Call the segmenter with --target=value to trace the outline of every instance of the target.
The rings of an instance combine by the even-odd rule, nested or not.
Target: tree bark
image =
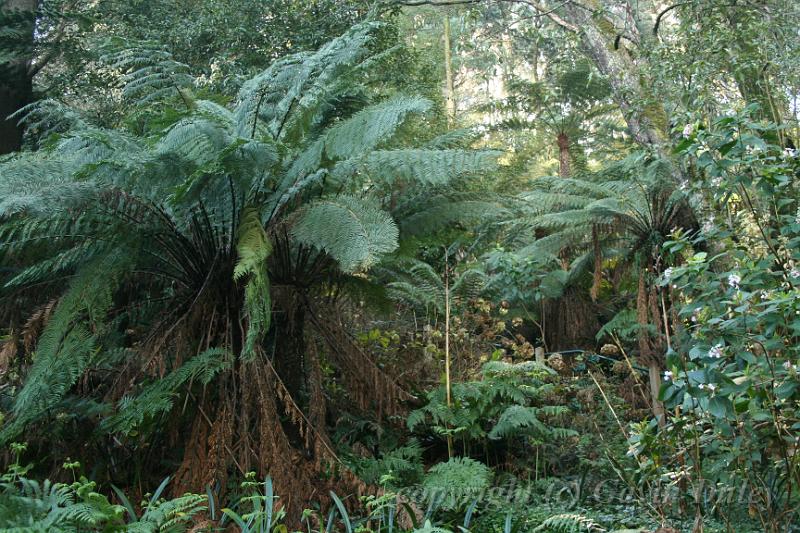
[[[639,273],[637,296],[637,323],[639,327],[638,335],[639,353],[641,359],[648,367],[648,372],[651,396],[652,411],[661,427],[665,424],[665,409],[663,404],[658,398],[661,385],[661,367],[659,359],[656,355],[648,328],[650,321],[648,290],[647,278],[649,269],[644,267]]]
[[[445,101],[448,124],[452,128],[456,118],[456,108],[454,88],[454,78],[452,66],[451,37],[451,31],[449,13],[445,10],[444,17],[444,49],[445,83]]]
[[[33,101],[33,94],[32,77],[29,72],[29,66],[32,61],[32,57],[21,56],[9,62],[0,65],[0,155],[12,152],[20,149],[24,131],[16,119],[7,118],[12,114]],[[34,12],[37,8],[37,0],[7,0],[1,7],[5,11]],[[26,47],[32,50],[34,41],[34,29],[35,25],[32,17],[29,22],[24,22],[22,28],[17,28],[25,35],[30,37]]]
[[[570,167],[570,154],[569,150],[570,142],[569,137],[564,132],[560,132],[557,137],[557,144],[559,151],[559,176],[563,178],[569,178],[571,170]]]
[[[663,104],[657,102],[642,84],[643,73],[641,68],[620,43],[623,32],[617,29],[609,19],[602,15],[593,16],[588,9],[573,2],[568,2],[564,8],[569,22],[579,29],[581,47],[584,52],[593,62],[602,75],[607,77],[612,89],[612,97],[622,112],[627,124],[630,135],[641,145],[654,148],[659,152],[666,154],[665,143],[667,139],[669,123]],[[626,33],[635,32],[628,39],[640,41],[637,28],[634,26],[626,28]]]

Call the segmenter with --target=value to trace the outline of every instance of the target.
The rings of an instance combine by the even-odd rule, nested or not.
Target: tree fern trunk
[[[563,178],[569,178],[571,173],[570,164],[570,155],[569,151],[570,141],[568,136],[564,132],[560,132],[557,137],[557,143],[559,151],[559,176]]]
[[[275,366],[281,379],[293,396],[303,391],[305,378],[304,366],[305,346],[305,308],[294,296],[290,296],[282,301],[285,305],[281,306],[276,314],[275,355]]]
[[[647,279],[648,271],[645,267],[639,274],[637,297],[637,322],[639,326],[638,338],[640,357],[648,367],[648,373],[651,397],[651,404],[654,415],[662,426],[665,422],[665,412],[663,404],[658,398],[661,384],[661,366],[654,352],[649,332],[649,302],[647,286]]]

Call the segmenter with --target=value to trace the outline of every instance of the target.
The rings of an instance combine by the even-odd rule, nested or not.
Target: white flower
[[[712,392],[714,392],[716,389],[717,388],[715,384],[711,383],[707,385],[708,390],[709,390]]]
[[[738,274],[734,273],[733,273],[728,276],[728,284],[733,288],[738,289],[741,282],[741,278]]]
[[[669,281],[671,278],[673,273],[673,269],[672,267],[668,267],[663,273],[665,280]]]
[[[793,365],[792,366],[791,362],[788,360],[783,363],[783,367],[787,370],[791,369]]]
[[[683,138],[688,138],[692,133],[695,127],[691,124],[686,124],[683,129],[682,134]]]
[[[800,270],[797,269],[799,268],[793,268],[790,272],[790,276],[793,278],[800,278]]]
[[[665,371],[664,374],[664,380],[667,381],[671,381],[671,380],[673,377],[673,373],[670,371]]]
[[[791,148],[788,148],[788,147],[784,149],[784,152],[785,156],[790,157],[794,157],[796,150]]]
[[[706,388],[706,385],[704,383],[700,383],[698,386],[698,388],[702,390]]]
[[[724,350],[724,346],[722,344],[718,344],[714,346],[709,350],[708,355],[710,358],[714,358],[718,359],[722,357],[723,355]]]
[[[761,300],[765,300],[769,299],[770,295],[770,291],[766,290],[762,290],[760,294]]]

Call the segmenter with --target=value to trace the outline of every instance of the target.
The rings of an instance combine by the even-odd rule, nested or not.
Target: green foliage
[[[797,197],[793,183],[787,176],[798,172],[797,159],[770,142],[775,131],[750,121],[750,109],[738,115],[726,117],[682,143],[681,150],[697,156],[705,178],[717,186],[706,189],[715,196],[729,199],[734,192],[746,206],[756,228],[735,236],[733,228],[708,226],[698,235],[675,234],[664,246],[664,253],[683,258],[682,265],[666,272],[661,285],[672,287],[681,297],[680,317],[685,326],[676,335],[675,349],[667,354],[665,380],[660,396],[670,409],[679,409],[663,429],[642,423],[630,440],[634,450],[641,458],[638,479],[649,482],[659,478],[690,487],[719,486],[718,500],[732,499],[731,487],[745,487],[750,495],[748,512],[758,517],[766,530],[776,531],[797,519],[797,490],[800,474],[794,452],[800,420],[796,406],[800,392],[796,362],[799,356],[794,338],[800,328],[798,299],[800,224],[797,218]],[[679,464],[671,454],[686,442],[693,443]],[[695,252],[699,244],[717,245],[717,253]],[[724,513],[736,520],[737,510],[733,504]],[[707,501],[692,500],[706,513]],[[770,212],[766,206],[779,206]]]
[[[465,507],[473,499],[491,486],[492,472],[486,465],[472,459],[464,457],[455,457],[445,462],[436,464],[426,473],[422,486],[427,491],[428,497],[446,509],[457,509]]]
[[[271,245],[259,219],[258,211],[254,209],[245,209],[242,214],[240,223],[237,246],[238,261],[233,272],[233,279],[238,282],[247,277],[244,304],[249,324],[248,331],[243,351],[244,355],[251,355],[264,332],[268,331],[271,321],[271,300],[269,290],[269,282],[267,264],[267,260],[272,250]]]
[[[287,529],[282,523],[285,517],[285,510],[281,507],[275,507],[279,496],[275,496],[272,479],[268,476],[263,483],[255,481],[255,473],[249,472],[240,486],[245,494],[237,500],[236,507],[240,508],[238,512],[229,508],[223,508],[222,512],[225,518],[229,518],[239,528],[242,533],[268,533],[281,531],[285,533]]]
[[[390,253],[397,248],[398,230],[391,217],[375,204],[355,197],[339,196],[335,198],[315,201],[299,214],[299,220],[293,225],[292,234],[299,242],[321,248],[337,260],[343,270],[349,272],[368,268],[378,262],[382,256]]]
[[[592,519],[578,514],[567,513],[553,516],[547,519],[534,529],[533,532],[548,531],[557,532],[590,531],[607,531],[601,527]]]
[[[691,230],[696,224],[686,194],[678,188],[672,176],[670,164],[662,160],[649,160],[640,154],[609,166],[598,173],[575,178],[548,177],[535,180],[532,190],[521,194],[517,219],[512,222],[510,233],[514,235],[529,235],[537,230],[545,230],[547,235],[519,247],[517,252],[521,257],[544,261],[558,262],[562,250],[574,250],[572,254],[591,253],[593,228],[600,228],[604,255],[614,253],[628,259],[652,253],[675,227]]]
[[[104,494],[97,492],[97,484],[82,477],[71,483],[54,483],[48,480],[41,482],[25,477],[27,469],[14,462],[0,484],[0,529],[7,531],[78,533],[82,531],[116,531],[134,533],[148,533],[154,531],[169,533],[179,533],[187,530],[197,514],[205,510],[206,497],[189,493],[173,499],[162,499],[161,495],[168,482],[167,478],[150,498],[142,503],[142,512],[139,516],[123,493],[117,492],[124,505],[113,505]],[[80,467],[78,462],[64,465],[72,469]]]
[[[392,278],[398,280],[387,283],[387,294],[391,299],[408,307],[423,316],[434,318],[443,316],[445,309],[445,286],[444,273],[438,274],[430,264],[417,260],[407,260],[402,262],[398,262],[392,272]],[[457,309],[462,305],[481,295],[488,282],[488,278],[485,273],[477,268],[468,268],[450,274],[449,284],[448,288],[452,306]]]
[[[16,396],[14,407],[15,420],[3,427],[0,437],[4,442],[8,442],[19,434],[27,424],[37,421],[61,402],[82,374],[101,356],[103,348],[97,345],[98,338],[105,329],[105,316],[112,302],[112,295],[121,270],[125,265],[118,254],[112,252],[91,262],[81,274],[75,277],[56,307],[51,318],[42,332],[35,355],[34,364],[29,374],[30,378]],[[100,276],[105,277],[105,283],[97,283]]]
[[[118,404],[116,413],[104,419],[101,424],[101,429],[106,432],[127,434],[138,428],[146,421],[152,420],[159,415],[168,413],[172,408],[181,388],[194,381],[207,385],[212,382],[216,375],[229,365],[230,359],[228,352],[222,349],[210,349],[197,355],[169,374],[145,386],[136,397],[127,396],[121,399]]]
[[[385,452],[379,458],[362,458],[356,457],[352,459],[354,470],[364,482],[377,485],[387,485],[391,487],[412,485],[420,481],[423,474],[423,463],[422,459],[423,449],[417,440],[413,439],[404,445]]]
[[[428,403],[423,407],[411,412],[408,418],[408,426],[413,430],[428,429],[438,436],[452,435],[459,440],[467,451],[477,444],[488,445],[487,439],[517,440],[524,444],[530,438],[537,442],[562,441],[575,436],[575,431],[552,425],[568,411],[562,406],[542,405],[544,396],[554,388],[548,381],[553,371],[534,362],[526,362],[515,364],[496,361],[484,364],[482,372],[484,378],[479,381],[461,382],[452,384],[452,406],[448,407],[444,389],[440,387],[428,394]]]
[[[206,330],[206,346],[181,344],[170,357],[157,354],[169,376],[145,387],[138,400],[124,399],[100,429],[126,433],[170,409],[176,396],[195,380],[210,385],[212,376],[223,371],[224,351],[251,358],[262,353],[271,324],[272,307],[270,281],[272,277],[307,288],[337,275],[365,271],[397,248],[398,227],[382,205],[397,181],[424,187],[491,167],[497,152],[408,147],[400,132],[413,114],[421,121],[431,103],[418,97],[381,98],[368,88],[369,75],[394,53],[381,48],[382,23],[361,23],[316,51],[299,53],[276,60],[269,68],[243,83],[230,108],[194,95],[188,69],[157,45],[125,46],[106,60],[122,74],[123,93],[130,97],[130,128],[103,128],[81,118],[63,119],[63,107],[47,102],[26,109],[22,120],[55,125],[42,150],[17,154],[0,162],[0,222],[5,258],[24,267],[2,290],[7,297],[19,288],[47,285],[36,305],[60,296],[59,303],[40,340],[29,377],[14,401],[14,417],[1,434],[6,441],[52,410],[87,370],[138,364],[135,349],[117,350],[130,344],[164,351],[161,346]],[[130,319],[150,330],[125,339],[119,325]],[[54,284],[61,275],[74,279],[63,295]],[[241,323],[242,343],[227,330]],[[117,322],[104,326],[113,305]]]

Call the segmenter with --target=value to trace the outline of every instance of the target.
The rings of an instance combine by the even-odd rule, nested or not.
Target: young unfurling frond
[[[271,320],[271,302],[267,264],[267,260],[272,250],[271,245],[260,221],[258,210],[251,207],[245,209],[242,214],[238,232],[237,252],[238,258],[233,274],[234,280],[240,281],[246,278],[244,307],[248,320],[248,330],[242,355],[251,356],[256,345],[269,328]]]

